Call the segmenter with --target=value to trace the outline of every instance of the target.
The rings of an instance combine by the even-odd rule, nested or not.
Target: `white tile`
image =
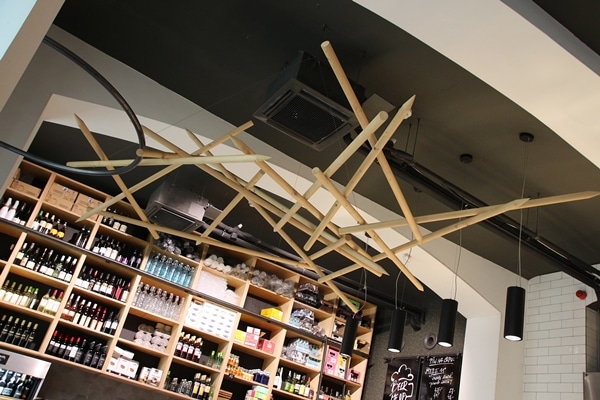
[[[540,330],[539,324],[537,323],[529,324],[531,323],[526,323],[524,327],[524,330],[527,332],[535,332]]]
[[[524,375],[523,376],[523,383],[536,383],[537,381],[537,377],[541,375],[535,374],[526,374]]]
[[[561,374],[539,374],[537,378],[537,382],[542,383],[553,383],[562,382],[561,379]]]
[[[548,372],[551,373],[570,373],[574,372],[573,369],[573,364],[559,364],[557,365],[552,365],[548,366]]]
[[[582,354],[587,356],[586,353],[586,346],[582,345],[575,345],[577,346],[572,346],[572,354]]]
[[[561,393],[566,392],[572,392],[573,390],[573,384],[571,383],[548,383],[547,388],[548,391],[551,392]]]
[[[551,298],[551,303],[554,304],[561,304],[573,302],[576,303],[576,298],[573,293],[568,293],[570,294],[561,294]],[[574,308],[581,308],[582,304],[577,304],[577,307]],[[585,306],[585,304],[583,304],[583,306]]]
[[[537,348],[533,349],[526,349],[525,352],[525,356],[528,357],[548,356],[549,354],[549,348]]]
[[[548,384],[546,383],[528,383],[524,384],[524,390],[527,392],[547,392],[548,390]]]
[[[550,319],[553,320],[562,320],[573,319],[574,317],[574,313],[573,309],[568,311],[562,311],[553,313],[550,315]]]
[[[585,327],[574,327],[573,330],[573,334],[578,336],[585,337]]]
[[[580,374],[570,373],[572,374],[560,374],[560,382],[579,383],[583,384],[583,376],[584,375]]]
[[[561,393],[561,395],[560,400],[582,400],[583,398],[581,393],[580,392],[578,393]]]
[[[549,372],[549,367],[551,366],[545,365],[525,365],[525,366],[524,370],[525,374],[544,374]],[[557,372],[561,372],[559,371],[554,371]]]
[[[562,363],[562,357],[577,357],[572,355],[565,356],[561,356],[558,355],[554,356],[541,356],[537,357],[537,361],[538,365],[545,365],[558,364]]]
[[[563,295],[562,288],[553,288],[549,287],[549,288],[541,290],[539,292],[540,300],[541,298],[554,297],[559,297]]]
[[[531,308],[526,308],[525,313],[526,316],[536,315],[539,314],[539,307],[529,307]]]
[[[527,318],[527,322],[530,323],[546,322],[550,321],[550,314],[540,314],[536,315],[533,315]]]
[[[538,365],[538,357],[536,356],[525,356],[523,360],[523,365],[528,366],[534,365]]]
[[[534,284],[540,283],[541,281],[541,280],[540,276],[536,276],[532,278],[528,281],[528,283],[529,285]]]
[[[538,329],[536,330],[554,330],[564,328],[562,323],[563,322],[559,320],[557,321],[543,322],[538,324]]]
[[[553,304],[550,298],[539,298],[537,299],[533,299],[528,302],[527,305],[528,308],[546,306]]]
[[[556,347],[552,347],[548,349],[548,355],[560,355],[573,354],[573,347],[571,346],[560,346]]]
[[[579,354],[577,355],[564,355],[560,356],[560,362],[558,363],[565,364],[580,364],[585,365],[585,355]],[[538,363],[540,363],[540,361],[538,358]]]
[[[573,310],[574,316],[573,314],[573,318],[581,318],[585,317],[585,309],[576,309],[578,310]]]
[[[572,364],[572,372],[575,373],[582,373],[586,371],[585,368],[585,363],[579,363],[575,364]]]
[[[525,349],[530,348],[536,348],[540,346],[539,344],[539,340],[525,340],[523,345]]]
[[[540,314],[549,313],[554,313],[564,311],[562,305],[560,304],[551,304],[553,305],[549,305],[541,306],[539,308],[539,312]]]
[[[526,336],[528,340],[531,339],[545,339],[549,338],[549,332],[547,331],[537,331],[535,332],[526,332]]]
[[[540,292],[542,291],[551,289],[551,283],[549,282],[540,282],[542,283],[528,285],[528,289],[527,292]]]
[[[581,336],[574,336],[570,337],[565,337],[561,338],[561,345],[584,345],[585,343],[585,338]]]
[[[540,282],[546,282],[559,280],[563,278],[564,276],[562,272],[556,272],[554,273],[548,274],[540,276]]]
[[[522,396],[521,399],[524,400],[537,400],[537,394],[534,392],[526,392],[524,391]],[[524,388],[523,390],[525,390]]]
[[[554,330],[548,332],[550,338],[563,337],[568,337],[573,336],[573,329],[575,328],[563,328]]]
[[[562,327],[585,327],[585,318],[576,318],[578,319],[572,318],[574,319],[570,319],[564,320],[562,322]]]
[[[526,297],[528,301],[536,299],[539,299],[540,295],[540,293],[539,292],[535,292],[527,291]]]
[[[584,309],[586,304],[580,301],[570,301],[572,302],[568,302],[562,303],[562,311]]]
[[[558,287],[566,287],[573,286],[576,284],[574,280],[571,278],[564,278],[562,279],[556,280],[551,282],[551,284],[553,288]]]
[[[539,342],[539,346],[537,347],[550,347],[561,346],[562,344],[562,338],[554,338],[550,339],[541,339],[537,342]]]

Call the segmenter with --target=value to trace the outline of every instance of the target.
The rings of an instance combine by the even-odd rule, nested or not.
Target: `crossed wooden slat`
[[[590,191],[537,199],[517,199],[504,204],[414,217],[400,187],[382,150],[403,121],[410,116],[415,95],[402,105],[379,138],[375,134],[389,116],[381,111],[372,120],[368,120],[330,43],[324,41],[322,48],[349,102],[362,130],[325,170],[312,169],[316,179],[302,195],[296,190],[266,162],[267,157],[257,154],[236,135],[252,127],[252,122],[248,122],[205,146],[192,131],[185,130],[198,149],[190,153],[144,126],[144,133],[172,151],[167,152],[145,149],[140,153],[144,158],[140,165],[166,165],[164,169],[128,188],[118,176],[114,178],[123,192],[81,216],[79,222],[95,214],[105,214],[104,209],[125,198],[130,201],[140,220],[124,218],[127,223],[147,227],[153,235],[158,231],[192,239],[198,243],[217,244],[240,252],[310,269],[319,276],[318,280],[331,288],[354,312],[359,311],[336,286],[333,279],[363,267],[379,277],[388,272],[377,263],[386,258],[391,260],[418,290],[424,290],[423,286],[396,255],[401,252],[506,212],[513,210],[587,199],[597,196],[600,192]],[[203,233],[185,233],[150,223],[131,195],[136,191],[173,171],[183,164],[192,164],[237,191],[237,195]],[[244,199],[248,200],[262,217],[289,245],[302,261],[269,255],[232,245],[225,245],[207,236]],[[405,217],[369,224],[349,199],[356,186],[376,161]],[[369,143],[371,149],[342,191],[330,179],[365,142]],[[67,164],[73,166],[102,166],[108,168],[129,164],[131,160],[108,160],[81,119],[76,117],[80,128],[101,160]],[[376,231],[408,225],[415,239],[391,249]],[[327,275],[316,263],[317,259],[332,251],[337,252],[353,263]],[[259,182],[266,175],[294,199],[295,203],[290,207],[285,206],[259,187]],[[232,162],[252,162],[259,169],[248,182],[226,169],[225,164]],[[334,197],[335,202],[324,215],[310,200],[320,188],[324,188]],[[352,239],[351,233],[366,232],[382,251],[372,256]],[[210,150],[230,140],[244,155],[214,156]],[[417,224],[453,220],[459,221],[423,236]],[[309,239],[301,247],[283,230],[288,223],[306,234]],[[339,227],[332,220],[343,207],[358,225]],[[300,208],[306,209],[318,222],[313,222],[299,215]],[[310,254],[306,253],[319,241],[324,247]]]

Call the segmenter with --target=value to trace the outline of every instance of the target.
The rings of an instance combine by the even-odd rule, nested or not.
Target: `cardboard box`
[[[260,329],[258,328],[251,327],[247,327],[246,334],[244,342],[244,346],[245,345],[249,347],[256,348],[258,345],[258,341],[260,337]]]
[[[21,181],[14,179],[11,184],[10,187],[21,193],[34,197],[38,198],[41,192],[41,189]]]
[[[89,211],[90,208],[88,206],[84,206],[75,204],[73,204],[71,208],[71,210],[74,214],[78,215],[82,215],[88,211]],[[94,215],[90,218],[95,218],[96,216]]]
[[[275,347],[275,343],[269,340],[259,338],[258,344],[257,348],[261,350],[270,354],[274,354]]]
[[[340,378],[345,379],[346,375],[347,364],[348,358],[340,355],[338,358],[335,372],[335,376],[336,376]]]
[[[339,352],[336,350],[329,348],[327,351],[326,358],[326,362],[335,365],[333,366],[337,365],[339,356]]]
[[[245,332],[241,330],[237,329],[235,333],[234,341],[240,343],[244,343],[245,341],[246,336],[246,332]]]
[[[261,315],[273,319],[280,321],[282,321],[283,313],[280,309],[276,308],[266,308],[261,310]]]
[[[62,208],[67,210],[71,210],[73,205],[73,201],[71,200],[65,199],[61,197],[51,193],[49,193],[45,200],[48,203],[57,207]]]
[[[78,193],[78,194],[74,202],[75,205],[78,205],[91,208],[94,208],[102,204],[102,201],[96,199],[86,195],[82,193]]]
[[[62,185],[54,182],[51,186],[48,194],[56,198],[61,198],[72,203],[74,203],[78,194],[78,192],[74,190]]]

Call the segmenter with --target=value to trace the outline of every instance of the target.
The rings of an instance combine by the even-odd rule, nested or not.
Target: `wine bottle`
[[[17,282],[13,281],[10,287],[5,292],[4,296],[2,297],[2,301],[8,303],[13,295],[16,289],[16,283]]]
[[[7,291],[10,290],[9,285],[10,287],[10,282],[7,278],[4,283],[0,289],[0,299],[3,299]]]
[[[9,197],[0,209],[0,218],[6,219],[9,210],[12,206],[12,199],[13,198]]]
[[[55,220],[54,214],[51,219],[51,223],[52,225],[48,233],[50,236],[57,237],[58,233],[58,229],[61,222],[60,218]]]
[[[23,252],[23,255],[19,261],[19,265],[24,267],[27,263],[30,255],[34,253],[33,252],[36,246],[35,247],[35,243],[31,243],[28,247],[26,251]]]
[[[5,342],[9,332],[13,324],[13,315],[9,316],[8,320],[3,326],[1,331],[0,332],[0,341],[1,341]]]
[[[14,323],[10,325],[6,337],[4,341],[7,343],[12,343],[13,338],[15,333],[19,326],[20,322],[20,318],[17,317]]]
[[[13,221],[19,205],[19,200],[16,200],[9,209],[4,217],[6,219],[10,221]]]
[[[35,267],[37,263],[40,258],[40,249],[38,246],[33,253],[29,256],[26,265],[25,263],[25,268],[32,270],[34,270]]]
[[[32,321],[29,321],[26,326],[22,331],[19,336],[18,340],[14,339],[12,343],[20,347],[24,347],[26,345],[28,336],[29,336],[32,325]]]
[[[17,326],[10,342],[6,341],[9,343],[17,346],[21,339],[24,329],[25,331],[27,320],[23,319],[18,327]],[[28,323],[31,325],[31,322]]]
[[[27,376],[26,374],[22,374],[19,380],[16,385],[14,392],[13,391],[12,397],[16,398],[20,398],[23,392],[25,385],[25,383]]]
[[[52,259],[54,251],[53,249],[50,249],[47,253],[45,257],[40,261],[39,266],[33,267],[35,268],[33,269],[38,268],[38,272],[42,273],[43,274],[47,274],[48,269],[52,262]]]
[[[32,226],[32,230],[37,231],[39,231],[41,227],[41,224],[43,220],[44,211],[42,210],[41,209],[39,213],[36,217],[33,222]]]
[[[281,389],[282,381],[281,375],[282,373],[283,368],[281,367],[277,370],[273,385],[274,388],[279,390]]]
[[[20,283],[19,284],[16,290],[13,291],[10,297],[11,298],[8,298],[7,302],[11,304],[16,304],[18,299],[21,294],[22,289],[23,285],[24,284]]]
[[[63,240],[66,234],[67,223],[65,221],[58,225],[57,230],[56,236],[57,238]]]
[[[57,350],[58,350],[59,344],[62,339],[62,334],[55,330],[47,347],[46,352],[48,354],[52,354],[52,355],[56,354]]]
[[[50,298],[52,289],[48,289],[47,293],[43,296],[42,297],[36,310],[41,312],[44,313],[48,304],[48,302]]]
[[[62,339],[58,345],[57,349],[56,354],[57,357],[62,358],[64,355],[69,339],[69,335],[65,334],[64,334],[62,338]]]
[[[24,225],[27,219],[27,212],[28,206],[24,201],[19,208],[17,210],[13,218],[12,217],[12,221],[20,225]]]
[[[33,327],[27,336],[25,344],[23,346],[29,349],[34,350],[35,346],[35,340],[37,332],[38,326],[36,322]]]

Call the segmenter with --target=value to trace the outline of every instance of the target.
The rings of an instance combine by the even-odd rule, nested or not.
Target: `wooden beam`
[[[321,46],[346,97],[360,124],[363,128],[368,125],[368,121],[361,106],[334,50],[329,41],[324,41]],[[399,205],[407,221],[416,240],[420,242],[422,238],[420,231],[396,178],[384,154],[379,153],[377,158],[378,162]],[[368,140],[372,148],[375,144],[375,136],[371,135]],[[414,100],[414,96],[409,99],[410,105]]]
[[[137,202],[125,183],[119,175],[112,175],[113,179],[121,191],[125,196],[140,219],[145,222],[149,222],[144,212]],[[83,120],[76,114],[74,114],[76,121],[81,131],[95,152],[101,160],[107,160],[108,157],[103,150]],[[155,239],[159,238],[157,231],[153,229],[149,229],[151,236]],[[114,170],[114,167],[107,166],[106,170]]]
[[[211,156],[174,157],[166,158],[147,158],[141,160],[138,166],[157,166],[176,165],[201,164],[232,163],[253,162],[269,160],[270,156],[260,155],[233,155]],[[77,168],[102,167],[117,167],[130,165],[133,160],[129,159],[122,160],[78,161],[71,161],[66,163],[67,166]]]
[[[560,195],[536,199],[530,199],[525,203],[514,209],[522,209],[538,207],[576,201],[589,199],[600,195],[600,191],[584,191],[570,194]],[[471,208],[462,210],[433,214],[415,217],[416,222],[420,224],[463,218],[473,216],[488,210],[494,209],[497,205],[493,205],[476,208]],[[347,234],[367,231],[370,229],[380,229],[400,227],[408,225],[404,217],[392,220],[373,223],[363,224],[339,228],[339,234]]]
[[[336,199],[350,214],[354,218],[360,223],[365,223],[364,219],[354,207],[333,184],[330,179],[323,174],[318,168],[314,168],[313,172],[322,185],[326,187],[334,196]],[[424,287],[408,269],[397,257],[396,255],[378,235],[375,231],[369,230],[368,234],[384,252],[389,259],[400,269],[414,286],[420,291],[424,291]],[[369,268],[365,264],[364,268]]]
[[[201,154],[210,150],[219,144],[221,144],[242,132],[248,127],[253,126],[252,122],[248,122],[243,125],[234,129],[223,136],[191,154],[193,156]],[[162,170],[152,175],[130,188],[128,189],[131,194],[166,175],[180,167],[180,165],[171,165],[166,167]],[[76,222],[82,221],[96,214],[103,209],[111,206],[124,198],[126,194],[122,193],[117,195],[94,208],[89,210],[80,217]],[[144,133],[151,130],[144,127]]]

